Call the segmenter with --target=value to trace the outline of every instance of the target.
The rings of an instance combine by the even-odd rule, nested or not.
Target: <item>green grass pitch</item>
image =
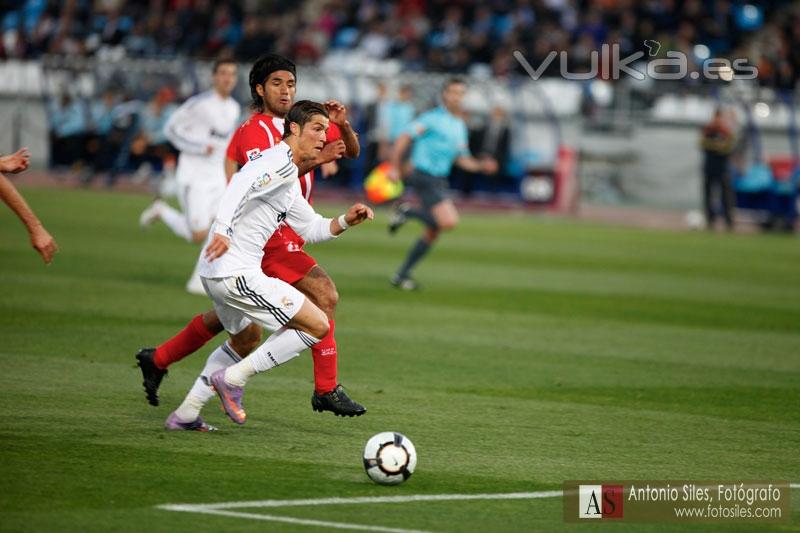
[[[166,433],[162,421],[179,403],[217,341],[173,367],[162,386],[162,406],[146,405],[133,355],[138,348],[165,340],[210,303],[183,290],[198,249],[172,236],[163,225],[143,232],[136,223],[148,197],[92,191],[25,189],[25,194],[62,247],[52,266],[45,267],[30,248],[22,226],[5,207],[0,214],[0,530],[31,531],[323,531],[324,527],[165,511],[160,504],[338,497],[526,492],[559,489],[567,479],[782,479],[800,483],[800,248],[796,238],[638,230],[516,214],[464,214],[462,226],[444,237],[416,273],[425,290],[402,294],[387,283],[419,229],[412,222],[393,238],[387,236],[385,210],[372,223],[352,230],[337,241],[308,248],[337,283],[341,298],[336,327],[342,383],[370,412],[354,420],[311,411],[312,371],[308,353],[271,373],[253,378],[245,397],[249,423],[235,428],[212,401],[204,415],[222,430],[214,434]],[[243,509],[249,513],[381,527],[443,531],[541,531],[595,529],[731,531],[732,525],[599,524],[590,526],[563,524],[560,497],[532,500],[441,502]],[[390,429],[412,438],[420,455],[416,474],[400,487],[382,487],[369,482],[360,463],[361,448],[372,434]],[[800,528],[800,491],[794,489],[792,522],[772,527],[783,530]],[[343,206],[319,205],[321,212],[336,215]]]

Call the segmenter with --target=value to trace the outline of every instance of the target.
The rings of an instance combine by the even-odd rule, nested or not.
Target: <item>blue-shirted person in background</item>
[[[397,98],[386,102],[379,108],[379,126],[382,131],[382,136],[386,138],[390,143],[394,143],[400,135],[406,131],[408,125],[412,122],[415,117],[416,113],[412,100],[413,96],[413,90],[410,85],[404,84],[399,89]]]
[[[49,117],[51,133],[51,161],[54,167],[68,167],[78,162],[82,162],[84,158],[84,148],[88,124],[87,113],[83,100],[65,93],[59,97],[49,102]]]
[[[415,218],[423,222],[426,226],[423,234],[412,246],[404,262],[391,281],[394,286],[404,290],[414,290],[419,286],[411,276],[412,269],[427,253],[441,231],[452,230],[458,224],[458,213],[452,201],[447,196],[448,177],[454,164],[468,171],[494,175],[498,169],[497,160],[488,156],[478,159],[470,154],[468,146],[468,131],[462,116],[462,105],[466,91],[466,84],[462,79],[454,78],[446,82],[441,93],[442,105],[426,112],[417,117],[395,141],[389,161],[392,166],[389,178],[395,181],[400,179],[404,156],[411,145],[410,165],[406,165],[404,182],[413,188],[422,206],[414,208],[407,204],[399,204],[390,218],[389,232],[393,234],[410,218]]]

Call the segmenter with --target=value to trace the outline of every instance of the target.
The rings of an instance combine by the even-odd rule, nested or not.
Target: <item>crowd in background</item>
[[[112,187],[121,175],[139,182],[151,181],[155,184],[173,170],[177,153],[165,137],[164,126],[178,104],[175,91],[166,84],[148,100],[142,100],[119,88],[109,87],[94,99],[83,98],[65,93],[49,101],[47,108],[50,125],[51,167],[74,171],[85,184],[99,178]],[[402,85],[393,89],[379,82],[376,101],[363,109],[351,108],[351,118],[365,148],[362,157],[356,162],[342,160],[338,167],[339,173],[330,180],[339,186],[358,187],[366,173],[387,159],[393,143],[422,109],[415,105],[413,85]],[[476,156],[491,155],[499,161],[500,173],[488,177],[455,169],[451,178],[451,186],[467,196],[477,191],[514,193],[518,188],[518,176],[511,176],[508,165],[511,153],[510,126],[506,111],[497,107],[486,117],[468,117],[470,150]],[[243,118],[249,112],[243,108]]]
[[[80,178],[86,184],[98,176],[105,176],[106,185],[112,186],[120,175],[135,174],[135,179],[159,179],[165,167],[174,167],[177,152],[167,140],[164,131],[165,124],[176,108],[174,91],[168,87],[163,87],[147,101],[125,96],[124,92],[109,87],[97,99],[89,100],[65,94],[48,102],[48,115],[50,122],[51,165],[56,168],[71,168],[79,172]]]
[[[519,68],[512,55],[513,50],[523,51],[531,64],[539,64],[550,51],[567,51],[572,72],[586,67],[590,52],[599,49],[602,43],[618,44],[623,55],[639,51],[650,52],[644,41],[657,41],[662,55],[668,50],[683,51],[698,64],[711,57],[744,58],[757,67],[761,84],[781,88],[796,87],[800,71],[800,54],[794,53],[800,45],[800,5],[790,0],[766,0],[755,2],[723,0],[403,0],[307,0],[302,2],[206,0],[0,0],[3,37],[0,41],[0,56],[34,58],[44,54],[88,55],[112,53],[133,57],[213,57],[225,53],[245,62],[268,50],[293,58],[298,64],[315,63],[333,50],[356,50],[375,60],[397,58],[405,69],[466,73],[479,70],[501,77]],[[545,74],[556,75],[559,67],[555,61]]]

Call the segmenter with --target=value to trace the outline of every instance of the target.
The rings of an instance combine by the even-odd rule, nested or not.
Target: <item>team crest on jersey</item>
[[[262,154],[260,149],[258,148],[253,148],[253,149],[246,151],[246,155],[249,161],[253,161],[261,157]]]

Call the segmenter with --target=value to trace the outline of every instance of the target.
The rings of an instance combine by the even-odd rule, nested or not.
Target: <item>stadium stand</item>
[[[796,4],[788,0],[772,0],[751,4],[721,0],[704,2],[700,0],[635,2],[628,0],[579,1],[559,0],[476,1],[410,0],[395,2],[340,0],[289,3],[184,1],[90,1],[45,2],[29,0],[25,2],[8,2],[2,22],[4,37],[0,46],[0,56],[7,58],[36,58],[46,54],[111,57],[191,57],[210,58],[225,52],[248,62],[267,49],[295,58],[298,64],[314,64],[332,52],[345,50],[376,60],[399,60],[404,71],[420,70],[459,73],[487,72],[499,77],[519,69],[509,53],[518,49],[531,59],[541,59],[553,50],[569,52],[571,70],[579,70],[602,43],[619,44],[623,54],[651,51],[645,42],[657,40],[662,51],[679,50],[696,57],[743,57],[759,67],[759,83],[776,88],[794,88],[800,74],[800,58],[791,52],[797,49],[800,27]],[[545,73],[554,76],[559,73],[554,67]]]

